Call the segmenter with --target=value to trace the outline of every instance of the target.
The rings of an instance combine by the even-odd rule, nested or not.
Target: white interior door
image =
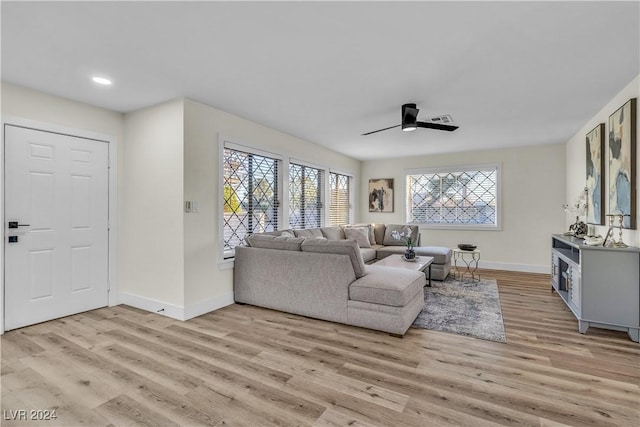
[[[94,140],[9,125],[5,126],[5,329],[8,330],[108,305],[108,210],[109,202],[108,143]]]

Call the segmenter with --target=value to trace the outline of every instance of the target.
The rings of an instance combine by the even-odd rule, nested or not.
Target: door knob
[[[24,226],[31,226],[28,224],[20,224],[16,221],[9,221],[8,223],[8,227],[9,229],[13,229]]]

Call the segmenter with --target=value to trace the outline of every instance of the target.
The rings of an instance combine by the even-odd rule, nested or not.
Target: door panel
[[[6,125],[5,133],[5,329],[12,329],[108,305],[108,143],[71,136]],[[21,227],[8,229],[8,221],[18,221]],[[8,243],[8,236],[17,236],[18,242]]]

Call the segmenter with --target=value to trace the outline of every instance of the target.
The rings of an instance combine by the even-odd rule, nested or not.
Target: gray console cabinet
[[[626,331],[633,341],[638,342],[640,338],[640,248],[607,248],[600,246],[585,246],[582,239],[561,235],[552,235],[552,258],[551,285],[571,310],[578,320],[579,333],[586,333],[589,327],[594,327]]]

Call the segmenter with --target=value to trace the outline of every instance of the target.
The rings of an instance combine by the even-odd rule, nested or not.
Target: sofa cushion
[[[373,260],[376,259],[376,250],[372,248],[361,248],[360,251],[362,256],[365,263]]]
[[[353,240],[357,242],[360,248],[372,248],[369,239],[369,232],[368,228],[364,227],[349,227],[344,229],[345,237],[349,240]]]
[[[419,230],[418,226],[414,225],[400,225],[393,224],[391,225],[386,225],[384,237],[382,244],[386,246],[406,246],[406,238],[402,239],[397,239],[392,235],[396,232],[403,234],[408,230],[410,231],[410,236],[414,245],[418,244],[418,236]]]
[[[352,300],[397,307],[402,307],[408,304],[425,285],[426,281],[424,273],[412,270],[397,268],[378,266],[366,266],[367,274],[352,283],[349,288],[349,298]]]
[[[245,240],[249,246],[257,248],[272,249],[295,251],[301,251],[301,245],[305,239],[298,237],[283,237],[271,235],[257,234],[253,234],[246,237]]]
[[[386,224],[377,223],[376,224],[372,224],[374,231],[375,243],[379,245],[382,245],[384,240],[384,236],[386,228]]]
[[[362,277],[366,274],[364,261],[359,248],[356,242],[351,240],[338,240],[316,239],[306,239],[301,246],[301,251],[306,252],[341,254],[348,255],[352,264],[356,278]]]
[[[342,240],[346,239],[344,232],[342,228],[338,226],[334,226],[332,227],[324,227],[320,228],[322,235],[326,238],[330,240]]]
[[[320,229],[319,228],[315,228],[313,229],[307,229],[293,230],[296,237],[318,238],[322,238],[324,237]]]

